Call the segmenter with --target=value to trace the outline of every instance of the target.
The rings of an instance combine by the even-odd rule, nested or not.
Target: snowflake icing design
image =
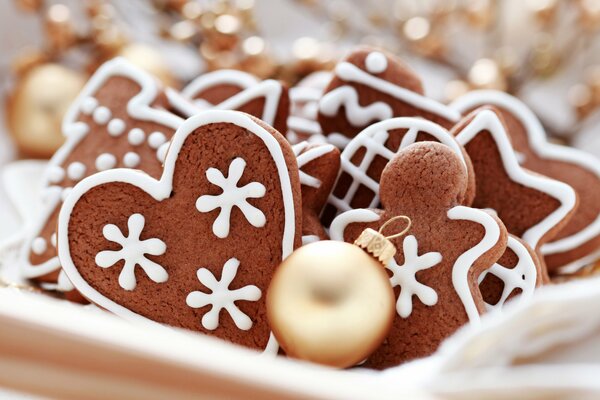
[[[393,258],[387,267],[394,275],[389,279],[393,287],[400,286],[400,293],[396,305],[397,312],[403,318],[409,317],[412,312],[412,296],[416,295],[422,303],[428,306],[432,306],[437,303],[438,297],[435,290],[417,281],[416,276],[416,272],[430,268],[438,264],[442,259],[441,253],[435,252],[431,252],[418,256],[418,244],[416,238],[412,235],[405,237],[403,243],[404,263],[400,267]]]
[[[219,325],[219,318],[221,310],[224,309],[228,312],[237,327],[242,330],[249,330],[252,326],[252,320],[235,305],[235,301],[255,301],[259,300],[262,294],[260,289],[253,285],[248,285],[238,289],[229,290],[229,286],[235,277],[240,263],[237,259],[231,258],[224,265],[222,272],[221,280],[218,282],[212,272],[205,268],[200,268],[197,272],[198,280],[205,286],[213,292],[209,294],[201,291],[194,291],[188,294],[186,301],[187,305],[193,308],[201,308],[208,305],[213,306],[202,318],[201,323],[204,328],[210,330],[215,330]]]
[[[155,238],[144,240],[140,240],[140,236],[145,224],[145,219],[143,215],[137,213],[130,216],[128,220],[128,228],[129,236],[125,237],[119,228],[113,224],[108,224],[103,227],[103,236],[108,240],[119,244],[123,247],[119,250],[105,250],[98,253],[95,258],[95,261],[98,266],[104,268],[109,268],[121,260],[125,262],[118,279],[120,286],[126,290],[131,290],[135,289],[137,283],[135,275],[135,266],[139,265],[150,279],[157,283],[162,283],[167,281],[168,277],[167,271],[160,265],[148,259],[145,255],[147,254],[156,256],[164,254],[166,250],[166,245],[162,240]]]
[[[198,198],[196,202],[196,208],[201,212],[209,212],[217,208],[221,209],[219,214],[213,224],[213,233],[220,238],[225,238],[229,235],[231,210],[234,206],[238,207],[251,225],[259,228],[264,226],[266,222],[266,217],[262,211],[248,203],[247,198],[260,198],[264,196],[266,191],[265,186],[257,182],[252,182],[242,187],[237,186],[246,166],[246,162],[241,158],[238,157],[231,162],[227,178],[217,168],[209,168],[206,172],[207,180],[213,184],[222,188],[223,193],[216,195],[203,195]]]

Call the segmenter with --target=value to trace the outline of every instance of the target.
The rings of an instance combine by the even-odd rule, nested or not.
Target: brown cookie
[[[470,321],[478,321],[480,313],[485,310],[484,302],[478,287],[478,277],[498,260],[506,248],[507,232],[498,218],[485,211],[460,205],[468,189],[468,177],[464,162],[456,151],[445,145],[434,142],[422,142],[409,145],[398,152],[387,165],[382,173],[380,191],[382,210],[356,209],[339,215],[332,224],[330,234],[333,239],[353,242],[366,227],[377,229],[393,217],[406,216],[412,221],[407,236],[391,239],[398,251],[388,267],[391,273],[391,281],[397,297],[397,315],[390,333],[383,345],[366,361],[365,366],[381,369],[433,353],[442,340]],[[404,224],[393,223],[382,233],[390,235],[403,229]]]
[[[288,131],[286,136],[291,143],[298,143],[305,140],[316,141],[325,141],[325,137],[322,135],[320,125],[318,121],[318,104],[323,92],[331,80],[331,73],[327,71],[317,71],[305,77],[295,86],[291,88],[289,92],[291,107],[288,119]]]
[[[472,112],[453,128],[452,132],[459,143],[463,145],[473,163],[476,179],[476,195],[473,203],[473,207],[493,209],[506,226],[509,232],[521,238],[542,257],[540,248],[558,232],[569,220],[577,206],[577,197],[575,192],[568,184],[525,170],[518,162],[499,110],[491,107],[481,107]]]
[[[418,118],[399,117],[377,123],[370,126],[352,139],[341,154],[341,172],[322,214],[322,221],[325,226],[329,226],[333,218],[341,212],[357,208],[373,208],[379,206],[379,182],[382,172],[390,159],[401,149],[417,141],[438,141],[451,147],[461,156],[467,169],[469,183],[465,198],[461,200],[461,204],[470,205],[475,195],[475,177],[470,159],[464,150],[447,130],[435,123]]]
[[[475,91],[460,98],[450,106],[463,114],[481,105],[492,105],[500,110],[515,150],[519,155],[521,165],[528,169],[568,184],[575,190],[579,199],[579,206],[569,221],[552,240],[540,247],[548,269],[551,274],[560,270],[564,272],[574,271],[592,261],[600,256],[600,163],[597,158],[587,153],[568,147],[549,143],[542,125],[528,107],[519,100],[503,92],[491,91]]]
[[[282,82],[274,80],[257,81],[250,75],[238,71],[224,70],[210,73],[201,76],[184,88],[180,96],[171,90],[170,102],[172,107],[179,114],[185,117],[190,117],[204,110],[210,109],[235,110],[245,112],[258,118],[270,125],[280,132],[287,132],[287,120],[290,109],[290,103],[287,86]]]
[[[444,105],[426,97],[420,80],[415,73],[393,56],[383,51],[370,48],[358,48],[336,65],[333,78],[319,102],[319,121],[323,133],[330,142],[342,148],[355,136],[366,127],[376,122],[394,117],[407,116],[407,117],[420,116],[448,128],[460,119],[460,114]]]
[[[319,215],[326,203],[337,177],[340,165],[340,150],[330,144],[310,144],[305,141],[292,146],[297,159],[300,175],[302,197],[303,223],[303,244],[329,238],[319,219]]]
[[[168,104],[161,87],[156,79],[123,59],[118,58],[103,64],[91,78],[68,111],[63,121],[63,132],[67,138],[65,143],[50,160],[44,178],[44,209],[37,224],[28,234],[21,255],[22,272],[25,277],[47,283],[44,287],[68,292],[73,289],[65,275],[59,278],[60,264],[57,257],[55,232],[58,214],[63,201],[76,183],[94,173],[118,167],[139,169],[153,177],[159,177],[162,171],[162,163],[172,135],[183,120],[166,110]]]
[[[166,158],[163,173],[159,181],[139,171],[113,170],[99,173],[80,182],[65,201],[59,217],[59,255],[64,269],[75,286],[86,298],[102,307],[123,317],[135,320],[152,321],[205,333],[256,349],[265,349],[270,338],[265,312],[264,294],[274,270],[301,242],[301,196],[297,163],[293,151],[283,136],[261,121],[241,112],[212,110],[190,118],[177,130]]]

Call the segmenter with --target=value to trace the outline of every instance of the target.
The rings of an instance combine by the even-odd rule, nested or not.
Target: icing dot
[[[140,162],[140,157],[137,153],[133,152],[129,152],[124,155],[123,162],[124,165],[129,168],[133,168],[138,166]]]
[[[148,143],[150,147],[154,149],[158,149],[160,146],[166,142],[166,138],[164,134],[160,132],[154,132],[148,136]]]
[[[116,160],[115,156],[109,153],[103,153],[98,156],[95,161],[95,166],[98,171],[102,171],[110,169],[115,167],[117,161]]]
[[[366,57],[365,64],[368,72],[373,73],[380,73],[386,70],[387,66],[387,60],[384,54],[377,52],[372,52]]]
[[[65,176],[65,172],[63,168],[58,166],[52,166],[48,168],[47,173],[48,181],[55,184],[59,183],[63,180]]]
[[[94,111],[98,105],[98,101],[94,98],[90,97],[86,97],[88,98],[83,99],[81,105],[81,110],[84,114],[91,115]]]
[[[159,147],[156,154],[157,154],[157,159],[162,163],[164,163],[166,156],[167,151],[169,147],[170,142],[166,142]]]
[[[68,166],[67,171],[67,175],[70,179],[74,181],[78,181],[82,179],[84,177],[86,170],[86,168],[84,164],[80,162],[73,162]]]
[[[108,123],[107,130],[110,135],[115,137],[120,135],[124,132],[125,128],[125,122],[120,119],[116,118],[114,119],[113,119]]]
[[[51,245],[56,248],[57,242],[57,237],[56,233],[53,233],[50,238]]]
[[[93,113],[93,118],[96,123],[101,124],[105,124],[110,120],[111,116],[111,112],[107,107],[101,106],[97,108],[96,108]]]
[[[128,138],[128,140],[131,145],[137,146],[143,143],[145,139],[145,133],[139,128],[134,128],[129,131]]]
[[[61,198],[64,203],[65,200],[71,192],[73,188],[71,187],[66,187],[68,188],[64,188],[61,193]]]
[[[47,249],[47,245],[46,240],[41,237],[37,237],[32,241],[31,245],[31,249],[34,254],[39,255],[43,254],[46,250]]]

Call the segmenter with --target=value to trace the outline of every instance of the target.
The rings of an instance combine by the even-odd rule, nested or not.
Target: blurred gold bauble
[[[151,47],[149,45],[137,43],[133,43],[123,47],[118,53],[118,55],[122,56],[135,65],[150,73],[162,81],[165,86],[177,88],[178,84],[176,79],[170,71],[170,70],[162,55]]]
[[[22,154],[31,157],[49,158],[64,141],[61,129],[63,115],[82,88],[85,82],[85,75],[57,64],[46,63],[31,67],[19,77],[7,100],[7,121],[10,132],[18,148]]]
[[[319,241],[299,248],[277,268],[267,294],[267,315],[272,331],[281,346],[288,356],[340,368],[353,366],[367,358],[382,342],[389,332],[395,313],[395,299],[388,275],[380,262],[357,245],[335,241]]]

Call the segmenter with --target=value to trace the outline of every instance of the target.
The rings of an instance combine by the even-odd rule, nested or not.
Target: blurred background
[[[262,78],[273,77],[287,81],[291,85],[312,72],[331,69],[343,54],[356,44],[368,44],[385,48],[399,55],[422,76],[427,95],[446,103],[473,88],[491,88],[505,90],[520,97],[538,114],[554,140],[600,155],[600,135],[596,132],[600,119],[600,0],[382,0],[378,1],[342,0],[325,1],[311,0],[210,0],[80,0],[76,1],[0,0],[0,168],[18,158],[48,158],[62,142],[60,123],[63,113],[89,76],[100,63],[117,55],[123,56],[156,75],[168,85],[177,88],[205,71],[223,68],[243,69]],[[0,237],[12,229],[10,219],[0,230]],[[1,193],[0,207],[6,207],[6,193]]]

